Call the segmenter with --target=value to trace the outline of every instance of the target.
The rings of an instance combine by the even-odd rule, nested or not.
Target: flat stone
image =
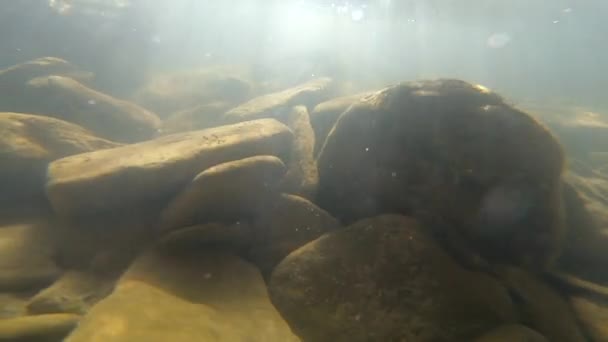
[[[247,79],[247,71],[235,66],[223,66],[197,68],[161,73],[154,75],[139,89],[134,93],[133,100],[141,105],[154,111],[163,117],[168,117],[173,113],[217,101],[229,104],[232,107],[250,98],[253,91],[253,86]],[[224,114],[225,110],[219,113]]]
[[[291,107],[298,105],[305,105],[308,107],[312,107],[326,98],[333,81],[328,78],[317,78],[295,87],[272,93],[254,98],[226,112],[223,117],[223,121],[229,123],[239,122],[269,117],[280,119],[289,111]]]
[[[608,305],[605,300],[597,300],[590,297],[582,296],[575,296],[570,298],[570,302],[579,320],[587,332],[594,341],[608,341],[608,325],[605,323],[608,322]]]
[[[83,319],[77,329],[67,338],[65,342],[122,341],[227,341],[298,341],[285,322],[270,303],[265,285],[258,271],[251,265],[234,256],[220,252],[206,251],[176,255],[166,255],[151,251],[140,256],[123,276],[113,293],[93,307]]]
[[[27,114],[4,112],[0,112],[0,162],[3,166],[0,170],[0,202],[6,202],[9,206],[12,202],[26,200],[31,203],[33,199],[44,198],[44,184],[46,180],[46,170],[49,162],[65,156],[102,149],[120,146],[120,144],[96,137],[89,131],[77,125],[57,119]]]
[[[272,300],[296,334],[306,341],[468,341],[501,324],[516,323],[517,315],[507,289],[491,277],[481,273],[468,271],[457,263],[412,219],[402,216],[386,215],[360,221],[347,228],[328,233],[291,253],[274,269],[269,287]]]
[[[277,186],[285,173],[285,166],[281,159],[274,156],[255,156],[225,163],[214,166],[198,174],[168,205],[161,214],[161,229],[179,228],[197,223],[221,219],[238,220],[244,217],[251,217],[265,201],[268,196],[276,192]]]
[[[53,232],[46,222],[32,222],[0,227],[0,291],[19,291],[47,285],[60,275],[60,270],[56,265],[53,259],[55,251],[54,241],[52,237]]]
[[[153,140],[112,149],[97,151],[64,158],[50,163],[48,173],[47,193],[53,207],[57,213],[66,214],[92,213],[149,201],[168,199],[186,185],[202,170],[226,162],[257,155],[274,155],[282,159],[289,154],[292,140],[292,134],[287,127],[272,119],[265,119],[204,130],[167,136]]]
[[[26,82],[33,78],[48,75],[66,75],[86,79],[94,76],[90,73],[84,72],[77,67],[65,60],[54,57],[43,57],[15,65],[4,69],[0,70],[0,88],[2,91],[0,102],[1,107],[7,106],[6,101],[11,101],[8,95],[18,95],[18,90],[22,90]]]
[[[163,121],[161,129],[161,134],[170,134],[198,130],[215,127],[221,125],[220,119],[224,112],[232,107],[229,103],[221,102],[211,102],[178,111],[171,114]]]
[[[0,320],[9,318],[20,317],[26,313],[26,304],[30,295],[32,295],[26,292],[24,293],[0,293]]]
[[[446,224],[459,233],[483,256],[494,261],[521,264],[537,269],[545,269],[557,259],[565,228],[561,208],[561,177],[565,159],[559,143],[546,127],[527,114],[508,105],[496,94],[481,86],[454,79],[442,79],[400,83],[368,95],[344,112],[332,130],[318,158],[320,181],[317,202],[322,207],[344,222],[386,213],[399,213],[414,216],[432,227]]]
[[[27,316],[0,320],[0,341],[5,342],[61,342],[66,335],[79,323],[80,316],[72,314],[48,314],[44,315]]]
[[[521,320],[527,324],[531,328],[539,332],[550,341],[561,341],[568,342],[585,341],[584,335],[577,322],[576,316],[567,302],[561,295],[538,276],[523,270],[512,267],[506,267],[498,270],[498,271],[504,283],[518,299],[516,301],[518,309],[522,315]]]
[[[539,333],[523,325],[517,324],[512,324],[510,325],[503,325],[494,329],[474,340],[474,342],[504,342],[509,341],[532,342],[548,342],[549,340]]]
[[[98,275],[91,272],[73,271],[66,272],[50,286],[42,290],[30,299],[27,304],[27,313],[36,315],[39,314],[64,313],[85,314],[89,309],[92,306],[111,292],[114,281],[110,278]]]
[[[160,119],[153,113],[133,103],[118,99],[90,88],[69,77],[52,75],[33,79],[28,82],[28,92],[31,97],[32,113],[56,117],[85,127],[100,136],[111,140],[130,143],[145,140],[156,136],[161,123]]]
[[[311,126],[309,114],[305,106],[294,106],[286,117],[286,124],[291,129],[294,134],[294,140],[293,149],[289,164],[287,173],[281,187],[282,191],[288,193],[295,194],[311,200],[315,198],[317,191],[319,180],[318,170],[316,161],[313,155],[315,140],[315,134]]]
[[[249,260],[258,266],[267,279],[276,265],[291,252],[326,233],[340,228],[339,222],[325,211],[308,200],[295,195],[283,194],[266,205],[253,220],[252,237],[251,246],[247,254]]]

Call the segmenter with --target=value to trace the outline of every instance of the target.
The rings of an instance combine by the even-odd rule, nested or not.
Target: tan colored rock
[[[599,300],[584,296],[575,296],[570,298],[570,302],[579,320],[593,341],[608,341],[608,325],[605,323],[608,322],[608,306],[604,300]]]
[[[164,118],[172,113],[217,101],[227,103],[234,106],[248,99],[252,95],[253,86],[247,79],[247,71],[235,66],[214,66],[212,67],[181,70],[163,73],[150,77],[141,89],[137,90],[133,97],[134,101],[158,113]]]
[[[262,207],[269,196],[276,193],[278,185],[286,171],[284,163],[278,158],[274,156],[255,156],[225,163],[214,166],[198,174],[168,205],[161,213],[161,229],[178,228],[202,222],[208,222],[219,219],[238,220],[244,217],[250,217]]]
[[[49,284],[61,274],[53,259],[55,250],[52,236],[53,232],[46,222],[30,222],[0,227],[0,291],[17,291],[35,288]]]
[[[0,70],[0,83],[1,95],[0,106],[6,106],[6,101],[10,101],[9,95],[18,95],[18,90],[22,90],[26,82],[33,78],[49,75],[64,75],[80,79],[90,79],[94,75],[81,70],[67,61],[59,58],[51,57],[43,57],[12,66],[5,69]]]
[[[523,325],[517,324],[513,324],[511,325],[504,325],[494,329],[474,340],[473,342],[506,342],[510,341],[527,342],[548,342],[549,340],[537,332]]]
[[[561,176],[564,158],[560,145],[547,129],[527,114],[509,106],[496,94],[483,87],[452,79],[400,83],[369,95],[343,113],[329,135],[318,159],[320,180],[318,204],[340,219],[348,222],[382,213],[401,213],[415,216],[433,227],[444,224],[459,233],[486,258],[500,262],[523,264],[534,269],[546,269],[559,255],[565,229],[561,200]]]
[[[333,81],[328,78],[317,78],[308,82],[292,88],[254,98],[226,112],[223,117],[223,121],[229,123],[239,122],[264,118],[276,118],[280,120],[284,117],[291,107],[298,105],[303,105],[311,107],[322,101],[329,96],[331,86]]]
[[[314,155],[317,156],[331,130],[341,114],[349,108],[350,106],[364,98],[372,92],[367,92],[365,93],[361,93],[353,94],[331,99],[316,105],[310,114],[310,119],[313,130],[314,129],[316,140],[315,139]]]
[[[95,274],[91,272],[69,271],[65,273],[50,286],[42,290],[30,299],[27,305],[27,313],[36,315],[39,314],[64,313],[85,314],[93,305],[111,292],[113,284],[113,279]]]
[[[44,315],[29,316],[0,320],[0,342],[60,342],[71,330],[75,328],[79,321],[80,316],[72,314],[48,314]]]
[[[47,191],[51,203],[56,212],[63,214],[93,213],[114,208],[124,208],[139,203],[167,199],[176,193],[189,182],[202,170],[226,162],[257,155],[274,155],[282,159],[288,156],[292,139],[292,134],[287,127],[272,119],[265,119],[245,123],[186,133],[176,134],[137,144],[64,158],[49,164]]]
[[[267,279],[276,265],[291,252],[326,233],[340,228],[339,222],[325,211],[306,199],[293,195],[284,194],[267,204],[253,220],[252,239],[250,249],[247,254],[249,260],[258,266]]]
[[[0,112],[0,163],[2,167],[0,171],[0,202],[7,202],[10,206],[11,202],[26,200],[31,203],[39,198],[44,198],[44,185],[46,178],[46,170],[48,163],[56,159],[70,155],[119,146],[119,144],[96,137],[89,131],[77,125],[57,119],[26,114],[4,112]]]
[[[165,255],[152,251],[139,257],[122,278],[114,292],[91,309],[74,332],[67,338],[65,342],[138,341],[246,341],[298,341],[269,301],[265,285],[258,271],[251,265],[234,256],[218,252],[202,252],[177,255]]]
[[[0,293],[0,320],[9,318],[20,317],[26,313],[26,304],[31,293],[25,292],[23,293]]]
[[[504,283],[518,299],[516,302],[519,310],[522,316],[522,321],[527,323],[528,326],[545,336],[549,341],[580,342],[586,341],[583,332],[578,325],[576,317],[566,300],[554,289],[547,284],[538,276],[523,270],[512,267],[505,267],[498,271]]]
[[[28,82],[28,90],[32,105],[31,112],[55,117],[78,124],[87,128],[99,136],[116,141],[130,143],[149,139],[157,135],[161,122],[155,114],[133,103],[118,99],[89,88],[75,80],[67,77],[53,75],[33,79]]]
[[[466,270],[456,262],[412,219],[394,215],[386,215],[360,221],[347,228],[326,234],[293,252],[279,264],[272,274],[269,289],[273,302],[297,334],[306,341],[468,341],[501,324],[516,323],[517,315],[507,289],[487,275]]]
[[[220,118],[226,110],[231,108],[230,104],[222,102],[212,102],[181,110],[171,114],[163,121],[161,129],[161,134],[169,134],[204,129],[214,127],[221,125]]]
[[[315,198],[319,181],[318,170],[316,161],[313,155],[315,140],[315,134],[311,126],[308,111],[305,106],[295,106],[289,113],[286,118],[286,124],[291,129],[294,134],[294,140],[293,149],[287,173],[280,188],[284,192],[298,195],[311,200]]]

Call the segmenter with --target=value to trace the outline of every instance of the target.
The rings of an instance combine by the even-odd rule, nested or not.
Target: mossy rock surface
[[[514,323],[518,318],[507,289],[489,276],[464,269],[439,247],[435,241],[411,218],[393,215],[386,215],[360,221],[344,229],[328,233],[296,250],[283,260],[273,272],[269,287],[272,300],[294,331],[305,341],[468,341],[503,323]]]
[[[68,314],[47,314],[43,315],[27,316],[22,317],[0,320],[0,341],[5,342],[62,342],[64,337],[70,333],[70,331],[76,327],[80,319],[80,315]]]

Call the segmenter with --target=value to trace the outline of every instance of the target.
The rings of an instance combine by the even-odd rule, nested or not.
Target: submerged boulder
[[[0,342],[29,342],[33,341],[48,342],[59,342],[76,327],[80,319],[80,315],[68,314],[46,314],[42,315],[29,316],[0,320]]]
[[[464,269],[439,247],[414,220],[403,216],[385,215],[360,221],[347,228],[326,234],[293,252],[279,264],[272,274],[269,287],[272,300],[294,331],[305,341],[460,341],[470,340],[503,323],[515,323],[517,316],[507,290],[491,277]]]
[[[253,86],[247,79],[247,72],[238,67],[232,66],[216,66],[212,67],[173,71],[152,76],[133,96],[133,100],[137,103],[156,112],[164,118],[175,112],[219,101],[234,106],[248,99],[253,91]]]
[[[84,314],[97,302],[111,292],[113,282],[111,278],[99,275],[91,272],[73,271],[69,271],[65,273],[50,286],[42,290],[30,299],[26,307],[29,314],[65,313]]]
[[[155,136],[160,128],[160,120],[156,115],[133,103],[117,99],[87,87],[72,78],[54,75],[32,79],[28,83],[28,93],[30,97],[30,111],[34,113],[56,117],[78,124],[91,130],[100,136],[116,141],[130,143],[145,140]]]
[[[310,114],[310,119],[313,130],[314,129],[316,139],[315,141],[314,154],[316,157],[322,148],[329,133],[338,119],[340,115],[355,103],[366,97],[370,93],[357,93],[359,94],[350,95],[334,98],[316,105]]]
[[[224,112],[232,107],[230,104],[223,102],[211,102],[178,111],[171,114],[163,121],[161,129],[161,134],[169,134],[204,129],[219,126],[221,125],[220,119]]]
[[[113,293],[93,307],[83,319],[76,330],[67,338],[65,342],[94,341],[197,341],[298,341],[270,302],[265,285],[258,271],[252,265],[232,255],[213,251],[182,253],[178,255],[168,255],[152,250],[139,257],[122,277]]]
[[[40,221],[29,222],[0,227],[0,291],[14,291],[34,289],[47,285],[59,276],[61,271],[54,262],[54,258],[56,250],[52,236],[53,232],[51,228],[46,222]]]
[[[68,157],[53,162],[49,165],[47,191],[51,203],[56,212],[61,214],[74,215],[128,207],[132,205],[158,201],[167,201],[203,170],[222,163],[258,155],[272,155],[287,161],[291,148],[292,134],[287,127],[272,119],[263,119],[205,130],[177,134],[131,145]]]
[[[607,298],[600,299],[587,296],[578,295],[570,298],[570,302],[579,320],[593,341],[608,341],[608,326],[606,323],[608,320],[608,307]]]
[[[281,159],[274,156],[255,156],[225,163],[214,166],[198,174],[168,205],[161,213],[161,229],[178,228],[202,222],[208,222],[219,219],[236,220],[252,216],[264,205],[268,197],[277,192],[277,187],[285,172],[285,166]]]
[[[281,120],[293,106],[300,105],[311,107],[327,98],[331,92],[332,80],[324,77],[322,78],[317,78],[295,87],[257,97],[250,100],[226,112],[223,116],[222,121],[229,123],[239,122],[269,117]]]
[[[295,106],[286,116],[286,124],[291,129],[294,134],[294,139],[293,148],[287,173],[281,185],[281,190],[284,192],[299,195],[311,200],[315,198],[319,180],[317,164],[313,155],[315,140],[315,134],[311,126],[308,110],[303,106]]]
[[[505,342],[509,341],[528,342],[549,342],[548,339],[539,333],[523,325],[517,324],[512,324],[510,325],[503,325],[490,331],[474,340],[473,342]]]
[[[15,201],[26,200],[30,203],[39,199],[44,199],[44,184],[46,180],[46,171],[48,163],[56,159],[70,155],[102,149],[120,146],[120,144],[96,137],[89,131],[77,125],[57,119],[33,115],[17,113],[0,112],[0,163],[2,167],[0,171],[0,203],[10,204]]]
[[[251,244],[247,254],[248,259],[255,263],[265,277],[269,276],[276,265],[291,252],[326,233],[340,228],[339,222],[325,211],[306,199],[294,195],[282,194],[273,201],[266,204],[253,219]]]
[[[528,115],[505,104],[500,97],[484,88],[458,80],[437,80],[398,84],[367,96],[342,114],[330,134],[318,158],[320,180],[318,200],[320,205],[342,220],[351,221],[381,213],[401,213],[413,215],[432,224],[444,223],[461,234],[485,256],[493,259],[525,264],[535,268],[542,268],[553,261],[558,254],[564,228],[562,215],[560,183],[564,157],[560,145],[547,129]]]

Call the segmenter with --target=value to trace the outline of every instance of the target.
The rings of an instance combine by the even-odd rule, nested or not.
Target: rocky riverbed
[[[608,115],[575,109],[515,108],[486,87],[453,79],[425,80],[395,84],[382,89],[356,90],[323,76],[293,87],[278,87],[254,83],[242,69],[219,66],[156,75],[131,95],[119,99],[95,89],[94,76],[61,59],[46,57],[0,70],[0,341],[472,341],[608,341],[608,277],[602,272],[608,262],[608,149]]]

